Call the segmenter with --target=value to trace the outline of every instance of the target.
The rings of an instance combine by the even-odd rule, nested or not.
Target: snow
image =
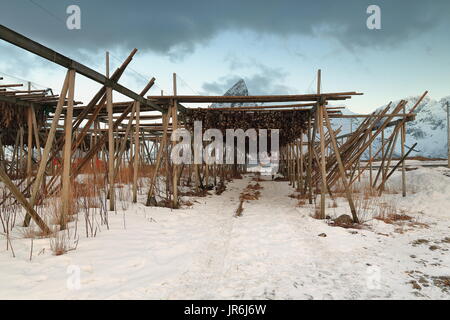
[[[255,184],[252,174],[228,183],[226,191],[220,196],[189,197],[194,206],[175,210],[143,206],[145,195],[140,195],[138,204],[129,204],[128,210],[109,214],[109,230],[102,226],[94,239],[84,237],[82,217],[78,223],[79,242],[77,249],[60,256],[54,256],[51,251],[49,239],[34,239],[33,259],[29,260],[31,240],[16,236],[11,239],[16,258],[7,250],[5,238],[0,238],[0,299],[407,299],[450,299],[450,294],[432,283],[433,277],[450,276],[450,244],[442,240],[449,235],[450,221],[450,176],[450,170],[443,168],[421,168],[407,172],[408,187],[415,191],[402,198],[400,194],[385,194],[382,201],[395,201],[397,207],[415,218],[417,225],[386,224],[382,221],[369,219],[361,229],[346,229],[329,225],[327,221],[317,220],[311,217],[313,206],[306,204],[298,206],[298,200],[289,197],[294,191],[287,181],[271,181],[270,177],[262,177],[260,199],[244,202],[242,216],[234,217],[239,201],[239,195],[249,183]],[[337,198],[337,208],[327,208],[327,213],[333,217],[349,211],[345,198]],[[411,281],[419,281],[421,276],[429,281],[429,287],[421,284],[421,291],[412,287]],[[72,287],[73,270],[79,270],[80,288]],[[396,172],[388,184],[398,187],[401,181],[400,173]],[[435,251],[428,248],[433,245],[439,246]],[[414,242],[420,239],[426,240],[419,244]],[[327,237],[318,237],[324,232]]]

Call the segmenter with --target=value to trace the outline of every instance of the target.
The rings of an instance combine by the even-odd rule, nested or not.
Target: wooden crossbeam
[[[105,86],[110,87],[114,90],[130,98],[135,101],[139,101],[143,105],[145,105],[157,111],[164,111],[164,108],[143,97],[129,89],[111,80],[100,73],[84,65],[61,54],[6,27],[0,24],[0,38],[12,44],[35,54],[68,69],[73,69],[78,73]]]

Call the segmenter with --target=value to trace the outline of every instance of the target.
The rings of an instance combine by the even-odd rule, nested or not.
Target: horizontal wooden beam
[[[340,93],[307,94],[301,95],[270,95],[248,96],[189,96],[185,95],[169,96],[147,96],[148,99],[157,103],[168,103],[174,99],[181,103],[236,103],[269,102],[280,102],[303,101],[317,101],[321,99],[328,100],[343,100],[351,98],[354,95],[362,95],[362,93],[352,92],[342,92]]]
[[[22,84],[7,84],[5,85],[0,85],[0,88],[17,87],[21,87],[24,85]]]
[[[79,74],[84,76],[101,84],[111,88],[116,91],[130,98],[135,101],[139,101],[141,105],[145,105],[150,107],[157,111],[166,112],[165,108],[154,103],[125,87],[111,80],[100,73],[86,66],[34,41],[0,24],[0,39],[1,39],[50,61],[68,69],[73,69]]]
[[[36,103],[24,100],[19,99],[13,96],[10,96],[0,95],[0,101],[3,102],[9,103],[24,107],[39,107],[42,106],[38,103]]]
[[[377,115],[369,114],[359,114],[349,115],[337,114],[333,114],[335,115],[330,115],[331,118],[366,118],[377,117]],[[402,114],[404,113],[400,114],[386,114],[379,117],[381,118],[393,116],[394,117],[414,117],[417,115],[413,113]]]

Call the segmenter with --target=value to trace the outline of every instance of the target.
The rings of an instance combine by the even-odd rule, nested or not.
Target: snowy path
[[[324,222],[310,218],[311,209],[309,205],[297,207],[297,200],[288,197],[293,191],[287,182],[261,181],[260,199],[245,202],[242,217],[233,217],[239,202],[239,194],[252,180],[251,175],[228,184],[227,189],[221,196],[212,195],[204,198],[197,198],[193,207],[174,211],[164,208],[147,208],[140,204],[130,206],[126,213],[110,214],[110,231],[103,230],[94,238],[87,239],[81,234],[78,249],[58,257],[51,255],[48,239],[34,240],[34,259],[29,261],[30,239],[17,239],[13,241],[16,258],[3,245],[0,249],[0,298],[121,299],[125,298],[142,299],[308,299],[433,298],[448,299],[450,294],[434,286],[423,285],[421,290],[414,290],[409,280],[421,278],[417,276],[421,272],[429,277],[450,275],[449,243],[442,241],[450,229],[450,215],[444,212],[450,205],[449,195],[437,193],[435,203],[431,205],[423,200],[436,190],[432,189],[399,200],[399,206],[420,212],[422,221],[428,223],[430,228],[414,228],[404,233],[397,233],[394,226],[378,221],[371,222],[373,230],[356,230],[331,227]],[[73,291],[66,283],[74,278],[68,273],[68,266],[79,268],[81,288]],[[435,171],[424,171],[428,175],[433,172],[434,185],[444,189],[450,179]],[[346,213],[347,207],[343,199],[338,199],[339,208],[328,209],[331,215]],[[427,239],[429,244],[411,245],[417,239]],[[423,182],[423,177],[412,171],[413,179]],[[431,244],[438,244],[439,250],[428,249]],[[419,271],[412,275],[406,271]],[[323,232],[327,237],[318,237]]]

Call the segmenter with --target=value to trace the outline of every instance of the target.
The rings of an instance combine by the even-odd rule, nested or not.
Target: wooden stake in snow
[[[114,178],[114,157],[115,153],[114,148],[113,115],[112,94],[112,88],[107,86],[106,91],[107,108],[108,118],[108,150],[109,148],[108,167],[109,194],[109,210],[114,212],[115,208],[115,201]],[[109,52],[106,52],[106,77],[109,78]]]
[[[405,150],[406,130],[406,122],[403,122],[402,126],[401,127],[401,154],[403,158],[405,154]],[[406,172],[405,161],[403,161],[402,164],[402,196],[405,197],[406,197]],[[406,113],[406,106],[403,107],[404,113]]]
[[[75,72],[74,70],[69,70],[69,80],[68,99],[67,110],[65,120],[65,142],[63,158],[62,190],[62,211],[60,214],[60,224],[62,230],[66,228],[67,217],[69,213],[70,203],[69,204],[70,196],[70,175],[72,163],[71,162],[72,138],[73,104],[74,106],[74,94]]]
[[[139,165],[139,161],[140,144],[139,140],[140,112],[140,102],[135,102],[135,110],[136,108],[135,115],[135,122],[136,120],[135,129],[135,139],[134,160],[133,181],[133,202],[136,203],[137,201],[137,184]]]
[[[173,165],[173,170],[172,174],[173,184],[173,206],[176,208],[178,205],[178,183],[177,178],[178,174],[177,173],[178,167],[174,162]],[[178,111],[177,104],[178,106],[177,100],[173,100],[172,115],[172,129],[173,131],[177,130],[178,126],[177,111]],[[173,93],[176,98],[177,95],[177,84],[176,73],[173,73]],[[176,141],[174,141],[172,145],[174,146],[176,145]]]
[[[448,132],[448,168],[450,168],[450,105],[448,101],[447,104],[447,114]]]

